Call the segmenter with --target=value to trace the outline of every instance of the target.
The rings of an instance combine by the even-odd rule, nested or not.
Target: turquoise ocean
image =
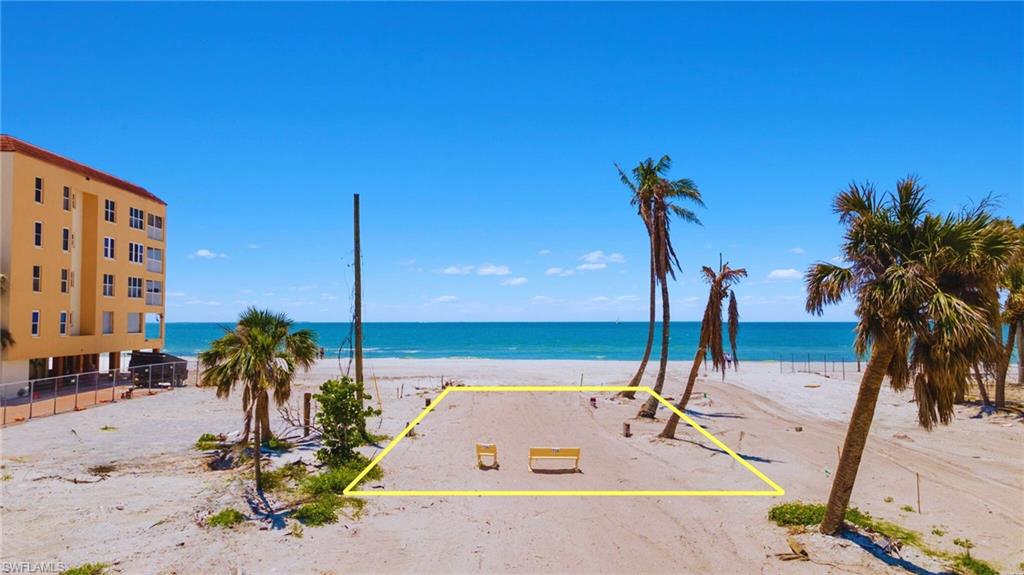
[[[364,323],[364,347],[366,358],[444,358],[628,360],[636,360],[642,354],[647,332],[647,324],[642,322],[473,323]],[[829,359],[855,361],[852,349],[855,323],[795,322],[754,322],[741,325],[738,348],[740,360],[806,359],[809,354],[816,361],[827,355]],[[194,356],[233,325],[227,323],[167,323],[165,350],[175,355]],[[351,345],[351,328],[349,323],[297,323],[295,327],[312,329],[330,357],[347,356]],[[699,331],[699,322],[672,322],[670,356],[677,358],[692,358]],[[660,327],[659,323],[653,356],[657,358],[660,344]]]

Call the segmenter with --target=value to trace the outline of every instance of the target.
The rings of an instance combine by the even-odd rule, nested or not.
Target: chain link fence
[[[40,417],[84,409],[96,405],[131,399],[140,394],[149,395],[188,385],[197,385],[199,373],[197,363],[193,361],[178,361],[129,367],[118,370],[100,371],[34,379],[0,384],[0,425],[6,425]]]

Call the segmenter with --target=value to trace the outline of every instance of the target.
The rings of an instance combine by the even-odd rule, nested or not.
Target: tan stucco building
[[[121,367],[123,351],[159,349],[163,346],[165,305],[166,203],[142,187],[4,134],[0,138],[0,272],[6,277],[6,288],[0,299],[0,326],[9,331],[15,342],[0,352],[0,383]]]

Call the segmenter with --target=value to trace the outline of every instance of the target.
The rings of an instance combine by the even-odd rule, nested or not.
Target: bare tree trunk
[[[850,421],[839,463],[837,467],[823,521],[820,527],[822,533],[830,535],[839,531],[849,504],[857,474],[872,422],[878,397],[887,367],[891,363],[895,348],[888,340],[877,340],[874,344],[871,356],[864,373]]]
[[[979,389],[979,392],[982,399],[983,405],[987,406],[991,404],[988,394],[987,389],[985,386],[983,378],[977,365],[975,365],[974,370],[974,376]]]
[[[262,480],[261,455],[261,447],[262,443],[261,430],[262,427],[258,422],[254,429],[253,438],[253,445],[254,469],[256,488],[258,492],[261,492],[263,487]],[[258,413],[266,402],[266,396],[262,393],[257,393],[256,408]]]
[[[704,359],[706,351],[705,346],[700,346],[695,355],[684,391],[676,406],[679,411],[684,413],[695,384],[699,371],[700,366]],[[666,438],[674,438],[680,417],[676,413],[672,413],[659,437]]]
[[[638,370],[629,383],[629,387],[636,387],[640,384],[651,354],[655,332],[656,314],[656,281],[653,246],[652,246],[650,272],[650,294],[649,317],[648,335],[644,353]],[[635,391],[626,391],[620,392],[619,396],[630,399],[635,398]]]
[[[1017,343],[1018,365],[1018,384],[1024,385],[1024,321],[1020,321],[1017,326]]]
[[[660,282],[661,286],[662,306],[662,333],[661,354],[659,360],[659,369],[654,388],[654,392],[660,394],[663,388],[666,375],[669,351],[670,335],[670,314],[669,291],[667,285],[667,278],[663,278]],[[638,414],[639,417],[654,418],[656,413],[659,401],[651,395],[642,407]]]

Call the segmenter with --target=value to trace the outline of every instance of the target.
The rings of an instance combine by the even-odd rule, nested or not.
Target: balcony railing
[[[156,292],[158,293],[146,293],[146,305],[162,305],[162,293]]]
[[[149,239],[161,241],[163,240],[163,229],[153,226],[147,226],[147,236]]]
[[[162,260],[148,259],[146,269],[150,272],[159,273],[163,273]]]

